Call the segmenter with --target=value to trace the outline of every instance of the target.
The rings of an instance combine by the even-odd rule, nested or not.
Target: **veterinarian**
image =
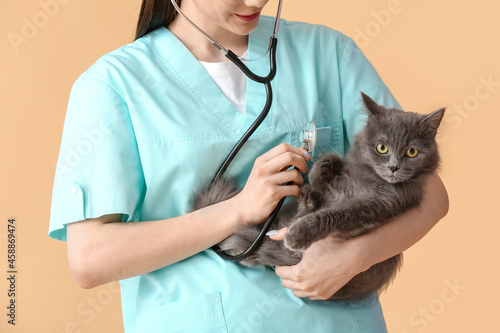
[[[169,0],[143,0],[135,41],[103,56],[76,80],[70,96],[54,183],[49,236],[67,241],[68,259],[72,273],[80,287],[89,288],[120,280],[125,332],[386,332],[382,310],[377,295],[355,302],[323,302],[358,273],[410,247],[423,237],[448,211],[446,190],[438,176],[433,176],[426,186],[426,194],[421,209],[408,212],[371,233],[343,242],[328,238],[316,243],[304,252],[302,262],[292,267],[248,268],[222,259],[210,248],[231,234],[242,224],[263,222],[283,196],[298,196],[310,157],[300,148],[300,134],[305,123],[312,119],[319,129],[315,156],[330,150],[345,154],[355,134],[365,123],[359,91],[365,92],[383,106],[400,107],[373,67],[350,38],[326,27],[282,20],[278,35],[277,58],[278,71],[272,83],[274,98],[269,115],[230,165],[225,174],[238,177],[243,190],[234,198],[189,214],[191,196],[210,181],[228,152],[262,110],[267,96],[263,85],[247,79],[223,54],[176,12]],[[263,76],[269,72],[269,57],[265,56],[275,19],[259,15],[268,0],[183,0],[177,2],[184,14],[219,43],[243,58],[252,71]],[[291,164],[299,169],[285,171]]]

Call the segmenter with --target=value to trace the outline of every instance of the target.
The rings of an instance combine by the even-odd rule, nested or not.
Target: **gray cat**
[[[276,241],[266,238],[255,252],[240,263],[248,266],[259,265],[271,266],[294,265],[301,261],[301,253],[313,243],[330,235],[343,239],[349,239],[371,231],[390,219],[414,207],[418,207],[422,199],[424,185],[429,175],[435,172],[439,164],[439,156],[435,137],[445,109],[439,109],[427,115],[386,108],[378,104],[365,94],[361,93],[368,115],[367,125],[356,136],[352,147],[345,159],[333,153],[324,156],[315,163],[309,173],[309,184],[302,187],[299,199],[284,206],[271,228],[276,229],[290,227],[283,241]],[[332,296],[329,300],[348,300],[364,298],[373,292],[383,290],[394,277],[402,262],[402,255],[398,254],[357,275]],[[234,180],[222,179],[203,191],[195,197],[194,210],[235,196],[238,192]],[[246,250],[259,233],[260,226],[247,225],[217,245],[232,254],[238,254]]]

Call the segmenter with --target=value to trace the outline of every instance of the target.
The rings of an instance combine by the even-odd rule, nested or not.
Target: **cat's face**
[[[424,115],[411,112],[405,112],[394,109],[388,109],[375,103],[365,95],[363,97],[365,105],[370,113],[367,124],[360,138],[362,142],[362,156],[368,160],[371,166],[378,176],[390,183],[401,183],[419,175],[432,172],[438,167],[439,159],[435,137],[440,122],[444,113],[444,109],[438,110],[428,115]]]

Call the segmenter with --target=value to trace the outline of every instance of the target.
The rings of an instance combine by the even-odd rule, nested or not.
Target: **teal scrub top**
[[[113,213],[124,213],[123,223],[166,219],[188,213],[193,193],[209,182],[232,147],[261,111],[265,101],[265,88],[260,84],[247,80],[245,115],[240,114],[224,96],[207,72],[189,51],[167,28],[161,27],[141,38],[103,56],[76,80],[70,95],[53,189],[49,236],[66,241],[66,224]],[[120,281],[125,332],[349,332],[386,332],[386,327],[377,294],[357,302],[312,301],[294,296],[290,290],[282,287],[280,280],[272,269],[263,267],[249,268],[222,259],[208,249],[187,259],[150,273]],[[237,176],[243,186],[257,157],[282,142],[300,146],[300,132],[309,119],[317,123],[319,139],[314,155],[333,150],[344,155],[355,134],[365,123],[360,90],[385,106],[400,107],[374,68],[351,39],[327,27],[282,20],[278,37],[277,74],[272,83],[274,98],[270,113],[227,170],[228,175]],[[249,58],[253,60],[267,51],[274,18],[262,17],[257,28],[249,37]],[[268,75],[268,56],[247,63],[257,74]]]

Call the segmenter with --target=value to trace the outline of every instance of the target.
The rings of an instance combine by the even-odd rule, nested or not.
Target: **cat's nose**
[[[389,169],[394,173],[398,170],[399,170],[399,166],[397,165],[389,165]]]

